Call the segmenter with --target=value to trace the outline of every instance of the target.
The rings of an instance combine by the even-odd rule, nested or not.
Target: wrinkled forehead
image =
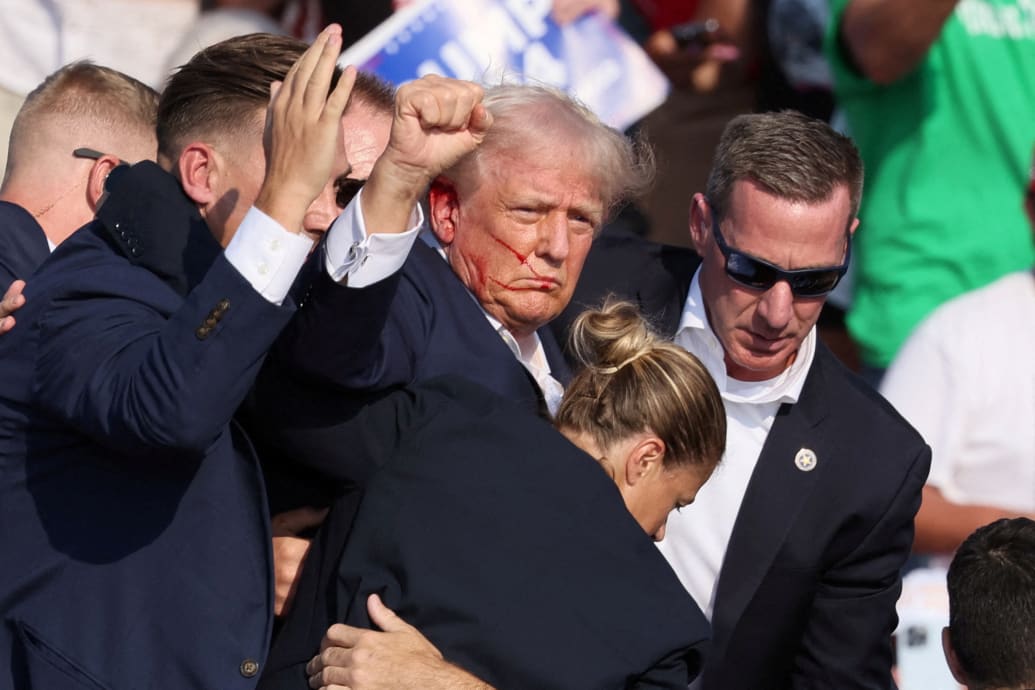
[[[362,102],[355,102],[348,107],[341,120],[345,152],[351,168],[348,176],[355,179],[364,179],[368,178],[375,162],[388,145],[391,129],[392,115]]]

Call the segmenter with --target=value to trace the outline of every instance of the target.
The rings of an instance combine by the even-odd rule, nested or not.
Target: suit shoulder
[[[867,438],[869,444],[893,445],[919,453],[926,447],[926,443],[919,433],[894,407],[891,403],[863,379],[849,369],[821,343],[817,348],[815,364],[821,368],[823,375],[823,396],[831,400],[837,400],[839,404],[830,407],[830,413],[838,415],[838,424],[844,428],[854,430],[855,434]]]

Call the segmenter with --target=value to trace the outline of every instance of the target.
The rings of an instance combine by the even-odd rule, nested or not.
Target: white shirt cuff
[[[408,230],[400,234],[393,233],[368,235],[362,213],[361,204],[363,189],[356,196],[334,222],[328,232],[325,249],[327,273],[338,283],[346,279],[349,287],[360,288],[377,283],[398,271],[405,261],[424,221],[423,211],[417,204],[411,212]]]
[[[245,216],[224,252],[225,257],[244,278],[269,302],[281,305],[313,246],[313,242],[308,236],[289,232],[261,210],[252,207]]]

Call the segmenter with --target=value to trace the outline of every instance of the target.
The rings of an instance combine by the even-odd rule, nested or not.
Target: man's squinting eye
[[[343,175],[335,180],[335,184],[336,204],[343,209],[356,195],[363,186],[366,181],[365,179],[360,179],[350,178]]]

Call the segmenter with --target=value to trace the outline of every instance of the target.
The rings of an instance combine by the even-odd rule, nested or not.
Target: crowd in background
[[[398,89],[371,75],[332,69],[333,57],[410,2],[325,0],[0,0],[0,162],[5,170],[0,202],[0,450],[3,564],[0,688],[55,688],[54,657],[103,687],[402,687],[607,687],[776,687],[888,688],[897,644],[903,690],[954,679],[973,689],[1035,685],[1035,666],[1014,656],[1032,641],[1012,617],[1035,597],[1031,522],[1035,515],[1035,79],[1035,12],[1024,0],[554,0],[553,17],[563,25],[593,11],[614,18],[642,47],[672,85],[667,101],[623,134],[610,129],[576,101],[545,87],[477,86],[432,76]],[[144,620],[193,608],[232,618],[225,635],[213,618],[184,616],[198,636],[156,667],[171,675],[138,683],[118,675],[149,672],[150,656],[93,664]],[[911,572],[934,573],[948,665],[920,682],[904,646],[941,630],[896,629],[895,604]],[[181,548],[198,565],[167,601],[140,580],[168,576]],[[529,481],[589,454],[606,472],[558,477],[553,491]],[[520,564],[556,591],[523,601]],[[84,621],[110,616],[103,635],[83,644]],[[104,593],[85,604],[63,577]],[[166,645],[159,625],[140,647]],[[975,620],[990,606],[1005,623]],[[480,569],[490,588],[459,574]],[[651,644],[630,642],[653,625]]]

